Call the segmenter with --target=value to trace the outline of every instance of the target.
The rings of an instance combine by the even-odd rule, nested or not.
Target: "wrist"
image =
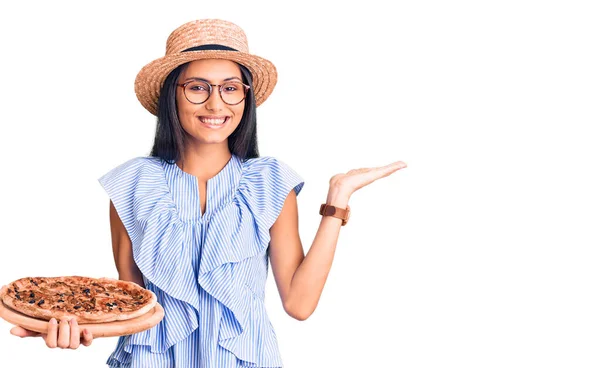
[[[348,205],[350,195],[342,191],[335,190],[330,188],[327,198],[326,203],[321,205],[319,213],[324,216],[332,216],[342,220],[341,224],[342,226],[346,225],[350,217],[350,209]]]
[[[345,209],[348,205],[350,195],[336,187],[330,187],[327,197],[326,204]]]

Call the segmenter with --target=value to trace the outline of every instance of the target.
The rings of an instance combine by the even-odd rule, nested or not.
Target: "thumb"
[[[19,326],[18,326],[11,328],[10,332],[12,335],[17,336],[22,338],[25,337],[29,337],[40,336],[41,334],[37,332],[29,330],[27,330]]]

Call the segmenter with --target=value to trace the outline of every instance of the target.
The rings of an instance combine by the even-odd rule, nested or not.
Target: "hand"
[[[93,338],[92,334],[86,329],[83,330],[83,334],[80,334],[80,329],[76,320],[71,318],[70,322],[66,319],[61,320],[60,325],[53,317],[48,323],[47,333],[43,334],[25,329],[19,326],[14,327],[10,331],[11,334],[22,338],[25,337],[35,337],[40,336],[45,340],[46,344],[49,348],[54,348],[58,347],[62,349],[77,349],[81,344],[85,346],[90,346],[92,342]]]
[[[333,176],[330,180],[330,189],[340,195],[349,198],[355,191],[377,180],[390,175],[400,169],[407,167],[405,163],[401,161],[397,161],[388,165],[380,167],[354,169],[349,171],[345,174],[341,173]]]

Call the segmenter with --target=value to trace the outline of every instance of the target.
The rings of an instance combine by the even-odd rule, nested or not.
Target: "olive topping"
[[[18,293],[15,295],[18,300],[21,300],[21,298],[19,294]]]
[[[64,303],[64,300],[60,299],[59,298],[58,302],[63,303]]]
[[[83,290],[83,292],[89,295],[90,291],[90,290],[91,289],[87,288]]]
[[[39,299],[41,300],[37,303],[38,306],[42,306],[40,305],[44,304],[44,300],[43,299]]]
[[[33,292],[31,292],[29,296],[31,297],[29,298],[34,298],[35,296]]]
[[[123,311],[121,307],[117,308],[120,309],[118,310],[122,312]]]
[[[82,307],[80,305],[76,305],[72,308],[79,309]]]
[[[29,304],[31,304],[35,303],[35,300],[34,299],[30,299],[29,302]]]
[[[106,296],[110,296],[110,294],[106,292],[104,293]]]
[[[31,279],[30,278],[30,282],[36,286],[38,286],[37,282],[35,280]]]

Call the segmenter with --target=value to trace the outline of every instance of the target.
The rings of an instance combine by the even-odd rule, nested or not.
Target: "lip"
[[[230,122],[231,118],[232,117],[226,116],[203,116],[201,117],[207,118],[211,118],[220,119],[224,118],[226,119],[224,123],[220,125],[212,125],[204,123],[200,120],[200,116],[197,117],[197,118],[201,125],[206,128],[216,130],[221,129]]]

